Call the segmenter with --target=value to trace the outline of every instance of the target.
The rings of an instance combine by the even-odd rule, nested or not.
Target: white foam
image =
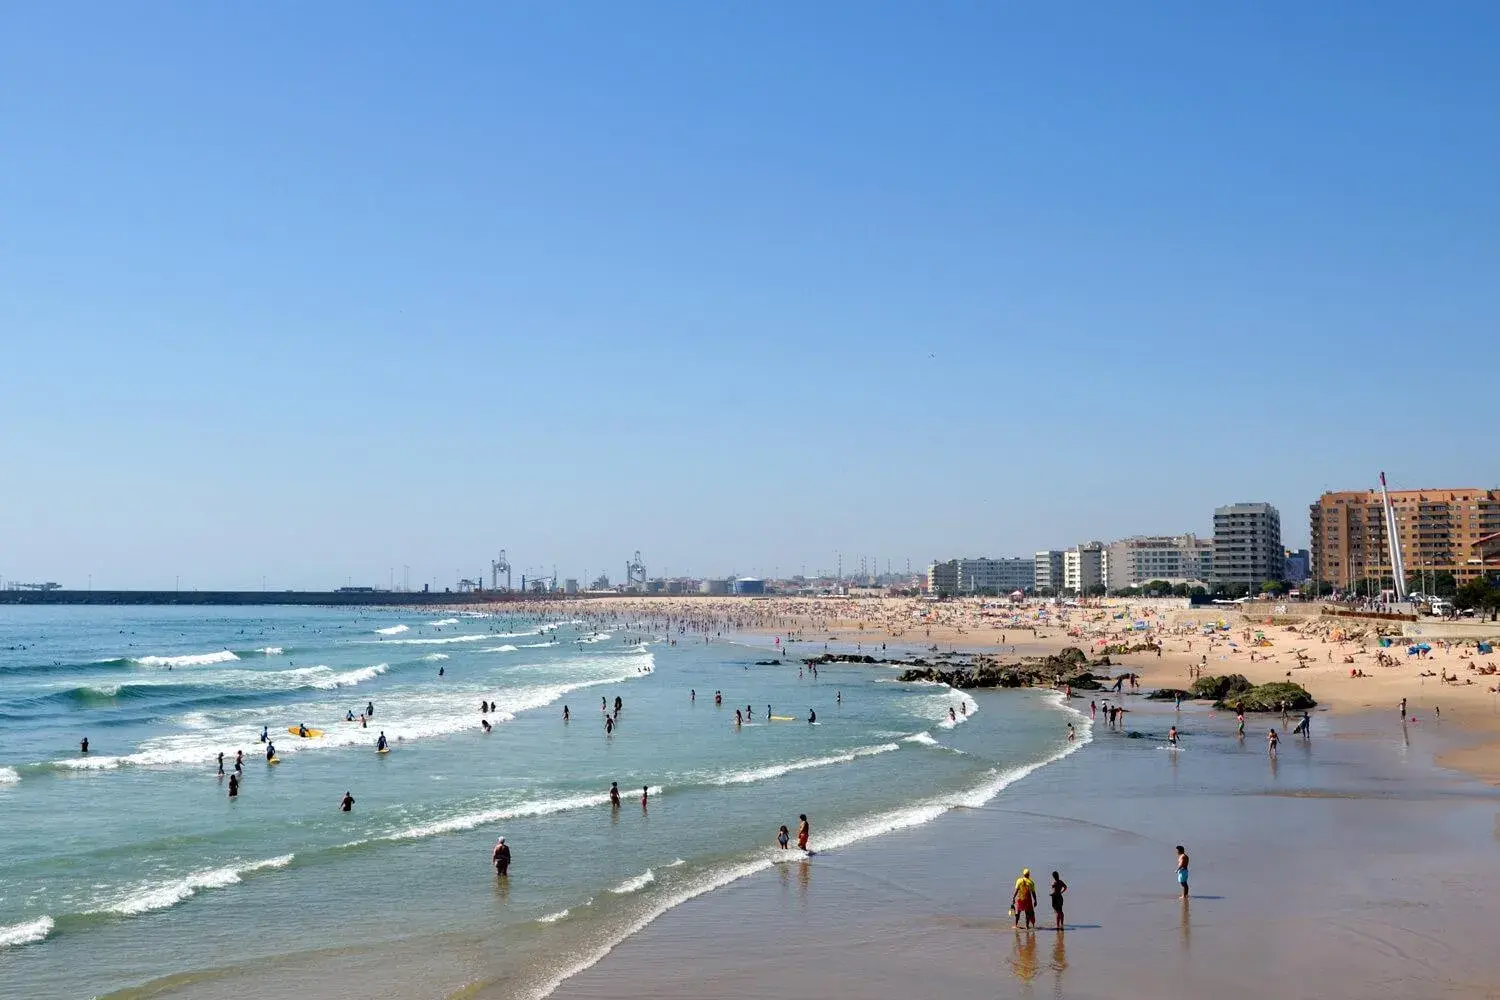
[[[630,894],[638,891],[655,881],[654,871],[649,869],[641,875],[628,879],[619,885],[610,889],[611,893],[618,895]]]
[[[558,922],[568,917],[571,911],[566,908],[560,911],[537,918],[537,922],[549,924]]]
[[[459,624],[459,618],[447,618],[431,622],[428,624],[435,627],[440,626]]]
[[[489,653],[508,652],[516,652],[518,647],[514,645],[506,644],[496,647],[490,647],[479,651]]]
[[[503,638],[526,637],[539,635],[546,630],[545,629],[517,632],[491,633],[491,638]]]
[[[402,633],[409,630],[409,626],[402,624],[374,630],[377,634],[386,635],[393,635]]]
[[[557,646],[560,644],[555,641],[546,642],[527,644],[522,644],[520,648],[548,648]]]
[[[259,652],[268,656],[277,655],[281,655],[284,651],[282,647],[270,646],[257,649],[254,652]]]
[[[149,656],[133,659],[134,663],[141,666],[156,667],[174,667],[199,666],[238,660],[238,656],[228,649],[213,653],[181,655],[175,656]]]
[[[242,881],[242,875],[261,870],[286,867],[295,855],[288,854],[266,860],[202,871],[171,882],[139,886],[98,909],[89,912],[131,916],[168,908],[191,897],[201,890],[226,887]]]
[[[449,654],[439,653],[434,652],[421,657],[425,661],[433,662],[446,660],[450,658]]]
[[[581,644],[591,644],[607,640],[613,637],[608,633],[596,633],[588,636],[578,638],[574,641]]]
[[[664,867],[668,868],[674,868],[685,864],[684,859],[678,858]]]
[[[937,741],[930,733],[923,731],[903,738],[902,742],[916,743],[933,746],[937,745]]]
[[[0,926],[0,949],[40,942],[50,934],[54,926],[54,921],[49,916],[43,916],[35,920],[8,926]]]
[[[21,779],[20,774],[14,769],[10,767],[0,766],[0,785],[18,783]]]
[[[383,640],[382,645],[437,645],[477,641],[489,638],[489,636],[482,634],[468,635],[437,638],[422,638]]]
[[[412,827],[372,839],[387,841],[398,841],[420,839],[433,836],[472,829],[489,823],[547,815],[579,809],[600,807],[610,804],[608,792],[595,794],[529,801],[452,817],[447,819]],[[653,787],[648,790],[653,795],[659,795],[663,790],[659,787]]]
[[[800,760],[736,772],[713,779],[711,783],[717,785],[741,784],[767,780],[796,771],[852,762],[859,758],[898,750],[900,745],[893,743],[860,748],[833,756]]]

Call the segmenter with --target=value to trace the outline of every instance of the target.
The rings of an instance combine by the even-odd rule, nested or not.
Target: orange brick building
[[[1390,490],[1404,567],[1409,578],[1442,571],[1451,572],[1460,585],[1494,568],[1493,556],[1486,562],[1483,541],[1500,531],[1500,490],[1465,489]],[[1382,496],[1378,489],[1324,493],[1310,508],[1312,571],[1314,578],[1342,589],[1390,578],[1392,574]]]

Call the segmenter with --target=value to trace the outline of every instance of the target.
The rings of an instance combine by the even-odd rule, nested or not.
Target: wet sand
[[[565,1000],[617,1000],[672,995],[745,999],[770,996],[896,998],[1052,997],[1079,1000],[1184,996],[1231,1000],[1283,996],[1456,1000],[1500,994],[1500,955],[1487,941],[1500,904],[1500,793],[1432,761],[1461,737],[1440,725],[1402,727],[1394,713],[1317,714],[1312,741],[1287,740],[1273,763],[1258,731],[1238,742],[1231,717],[1194,705],[1180,713],[1130,697],[1127,729],[1161,735],[1176,720],[1184,735],[1181,752],[1096,725],[1095,743],[1006,790],[987,806],[752,877],[674,909],[554,993]],[[1039,924],[1051,924],[1044,886],[1055,867],[1067,882],[1067,931],[1014,932],[1005,910],[1020,867],[1030,866],[1042,892]],[[1192,898],[1185,906],[1175,896],[1173,845],[1184,843],[1193,859]],[[969,729],[1002,719],[1002,712],[983,712],[950,739],[958,747]]]

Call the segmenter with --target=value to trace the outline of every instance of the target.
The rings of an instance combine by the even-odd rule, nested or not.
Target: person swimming
[[[643,786],[643,792],[640,800],[643,811],[647,809],[649,794],[649,786]]]

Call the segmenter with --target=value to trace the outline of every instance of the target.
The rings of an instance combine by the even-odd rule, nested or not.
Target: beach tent
[[[1477,652],[1483,654],[1489,654],[1493,652],[1493,647],[1491,643],[1483,642],[1477,643]]]

